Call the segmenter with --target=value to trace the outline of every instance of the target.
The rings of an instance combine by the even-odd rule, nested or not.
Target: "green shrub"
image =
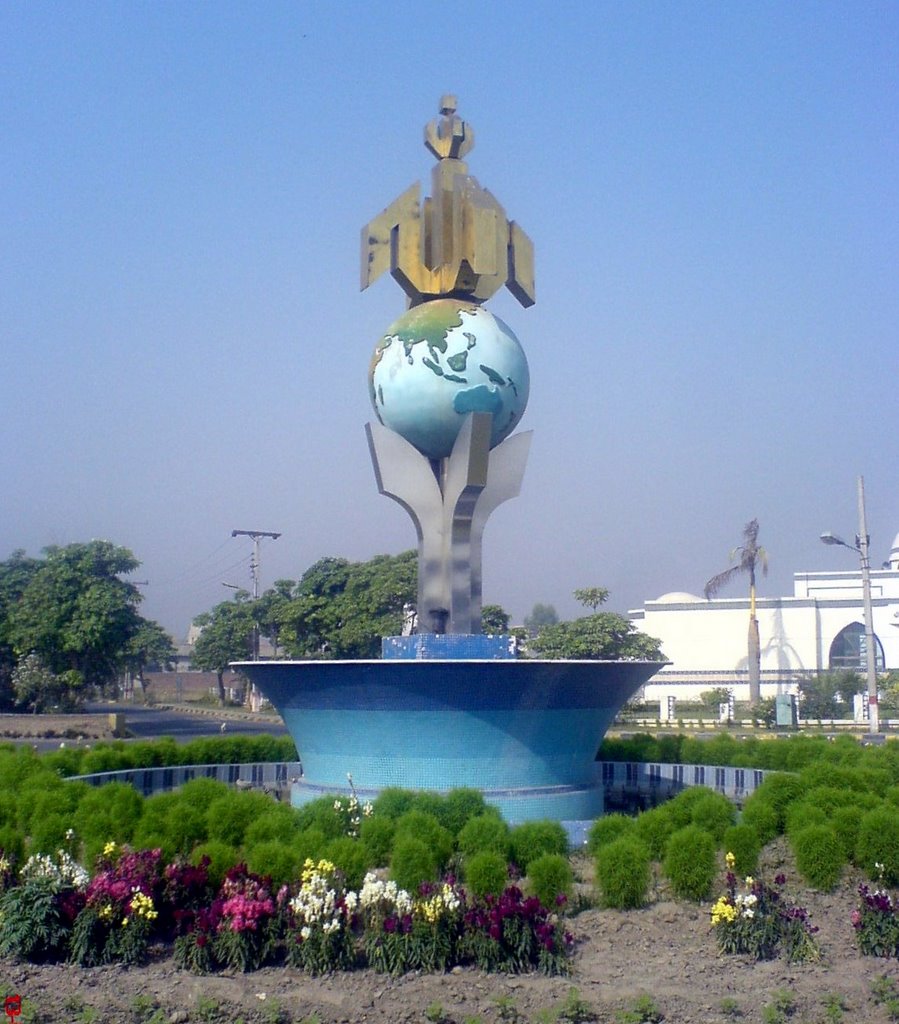
[[[528,887],[532,894],[536,896],[545,907],[552,908],[560,902],[570,901],[573,890],[574,878],[572,869],[566,856],[555,853],[548,853],[538,857],[531,862],[528,872]]]
[[[395,820],[374,814],[363,819],[360,826],[360,840],[364,842],[370,853],[374,866],[384,866],[388,864],[393,844],[395,829]]]
[[[777,818],[777,833],[782,833],[785,828],[786,814],[789,806],[803,795],[806,787],[799,776],[777,772],[768,775],[750,800],[761,799],[766,801],[774,808]]]
[[[794,833],[790,838],[797,869],[805,881],[814,887],[823,891],[829,891],[834,888],[841,876],[847,860],[843,847],[834,829],[828,824],[811,824]]]
[[[450,791],[447,795],[444,802],[444,816],[439,820],[456,838],[470,819],[483,815],[489,815],[500,816],[499,811],[486,803],[481,792],[477,790],[462,787]]]
[[[260,842],[273,841],[290,844],[299,831],[299,822],[297,812],[291,807],[285,804],[279,804],[273,803],[270,809],[251,822],[246,830],[244,840],[246,845],[251,846]]]
[[[482,850],[465,859],[464,864],[464,874],[466,887],[470,893],[476,897],[481,898],[488,894],[500,895],[508,883],[507,863],[501,854],[491,850]]]
[[[34,818],[29,843],[29,853],[36,853],[55,854],[57,850],[65,846],[66,833],[71,826],[71,818],[57,813],[51,813]]]
[[[275,889],[299,879],[303,862],[296,848],[276,840],[261,841],[247,850],[245,860],[249,870],[263,876],[270,876]]]
[[[380,791],[373,803],[373,813],[378,816],[384,816],[390,818],[397,819],[412,809],[415,799],[416,793],[411,790],[402,789],[397,787],[388,787]]]
[[[237,849],[224,843],[212,840],[202,844],[195,848],[191,854],[190,859],[192,864],[197,865],[204,856],[209,857],[208,875],[210,883],[216,888],[220,886],[226,873],[241,860]]]
[[[402,815],[396,822],[394,845],[403,837],[409,836],[418,839],[427,845],[433,853],[438,868],[442,868],[448,863],[453,851],[453,839],[449,831],[439,824],[437,818],[425,812],[412,810]]]
[[[242,846],[248,828],[255,819],[269,811],[272,805],[272,799],[263,793],[231,791],[225,795],[217,798],[208,805],[207,812],[208,835],[210,840],[222,842],[235,847]]]
[[[763,797],[754,794],[746,800],[740,816],[740,823],[748,825],[754,829],[759,839],[760,844],[763,848],[780,833],[780,819],[775,806]]]
[[[685,788],[675,797],[666,803],[665,808],[670,816],[673,824],[674,829],[680,829],[692,823],[693,808],[697,802],[702,800],[710,794],[714,794],[714,790],[704,786],[695,786]]]
[[[534,859],[545,854],[557,854],[565,857],[568,852],[568,836],[560,822],[548,820],[537,820],[523,823],[511,830],[511,858],[523,874],[527,874],[529,866]]]
[[[587,835],[587,851],[595,857],[602,848],[629,833],[633,828],[635,818],[619,813],[612,813],[599,818],[591,825]]]
[[[596,856],[596,880],[602,904],[606,907],[618,909],[637,909],[645,904],[651,880],[651,855],[646,845],[629,834],[624,834],[608,843],[602,845]]]
[[[838,807],[849,805],[855,805],[860,795],[852,790],[839,788],[827,785],[821,785],[808,790],[802,800],[802,804],[822,809],[829,819]]]
[[[174,812],[169,814],[166,821],[166,846],[180,856],[187,856],[195,845],[204,842],[208,839],[208,822],[204,808],[186,802],[182,799]]]
[[[509,828],[505,821],[492,815],[486,814],[471,818],[459,833],[457,846],[463,855],[470,856],[483,850],[491,850],[502,855],[507,861],[510,855],[511,837]]]
[[[345,834],[343,818],[334,810],[334,797],[321,797],[304,805],[297,810],[297,827],[300,832],[313,828],[317,829],[328,838],[339,838]]]
[[[324,849],[322,856],[333,863],[343,874],[348,888],[358,891],[361,887],[367,870],[373,865],[373,859],[370,852],[363,842],[349,837],[342,837],[328,842]]]
[[[73,817],[74,828],[87,846],[99,844],[101,848],[104,843],[111,840],[121,843],[131,841],[142,816],[144,799],[130,784],[118,782],[113,782],[93,789],[84,795]]]
[[[432,850],[424,841],[411,835],[396,835],[390,863],[390,875],[397,885],[411,893],[416,893],[422,882],[433,881],[437,878],[438,868],[437,860]]]
[[[642,813],[635,819],[632,834],[649,849],[651,857],[655,860],[659,860],[663,858],[668,841],[675,830],[674,820],[668,812],[667,806],[661,806]]]
[[[853,806],[843,806],[835,809],[831,818],[830,823],[834,830],[846,856],[849,861],[856,863],[856,847],[862,819],[865,813],[863,809]]]
[[[0,827],[0,850],[14,865],[20,865],[23,861],[25,850],[24,835],[13,825],[7,824]]]
[[[856,844],[855,855],[856,864],[873,880],[881,881],[888,886],[899,886],[899,810],[887,805],[870,811],[862,817]]]
[[[761,846],[757,834],[752,826],[743,823],[729,827],[724,833],[722,846],[725,851],[734,854],[734,872],[739,876],[755,875]]]
[[[200,776],[190,780],[180,787],[178,794],[183,801],[204,808],[217,798],[227,795],[230,791],[229,787],[223,782],[214,779]]]
[[[694,824],[673,832],[668,842],[663,863],[663,872],[671,884],[674,895],[679,898],[698,901],[708,897],[716,871],[715,842],[711,835]]]
[[[817,806],[807,804],[804,799],[788,807],[786,815],[784,832],[787,836],[791,837],[808,826],[827,824],[828,817],[824,810]]]
[[[712,835],[717,845],[721,844],[726,830],[735,823],[736,815],[735,807],[729,799],[722,794],[715,792],[709,792],[693,804],[692,813],[692,822]]]

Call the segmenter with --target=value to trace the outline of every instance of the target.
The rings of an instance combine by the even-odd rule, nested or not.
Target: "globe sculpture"
[[[524,415],[529,393],[529,372],[526,357],[516,336],[504,322],[474,302],[444,297],[413,307],[389,327],[375,349],[369,373],[370,397],[380,423],[400,435],[430,459],[449,458],[466,415],[475,412],[489,413],[492,419],[489,447],[494,448],[510,434]]]
[[[419,184],[414,184],[362,230],[362,288],[387,271],[402,286],[409,306],[378,341],[369,369],[369,391],[378,421],[365,425],[378,489],[401,505],[413,520],[418,540],[417,627],[382,640],[382,659],[365,661],[248,662],[239,666],[273,703],[291,732],[304,766],[304,778],[293,786],[291,800],[297,806],[323,795],[375,796],[385,786],[444,791],[461,786],[476,787],[513,822],[552,817],[567,823],[573,840],[582,838],[586,823],[602,812],[603,796],[594,758],[605,731],[624,702],[662,666],[654,662],[549,661],[519,657],[512,637],[484,635],[481,628],[481,541],[488,518],[499,505],[520,493],[531,433],[515,432],[527,405],[530,383],[527,359],[512,330],[482,306],[503,285],[526,307],[534,303],[533,248],[526,234],[469,172],[463,158],[473,146],[472,128],[457,116],[454,96],[442,99],[440,115],[425,128],[425,144],[438,161],[432,172],[433,195],[422,203]]]

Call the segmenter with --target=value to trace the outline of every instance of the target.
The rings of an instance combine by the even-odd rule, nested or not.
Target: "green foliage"
[[[839,880],[847,861],[844,849],[834,829],[827,824],[810,824],[791,835],[791,843],[795,857],[797,869],[805,881],[814,887],[823,891],[831,891]]]
[[[417,554],[412,550],[396,556],[380,555],[364,563],[352,563],[342,558],[328,557],[321,559],[308,569],[277,608],[275,616],[280,644],[294,657],[372,658],[380,655],[381,637],[400,634],[402,624],[403,605],[416,601],[417,583]]]
[[[827,824],[827,814],[820,807],[807,804],[803,799],[788,808],[785,821],[785,834],[790,837],[808,826]]]
[[[411,835],[396,835],[390,862],[390,876],[399,887],[409,892],[416,892],[422,882],[435,880],[438,872],[438,863],[431,847],[424,841]]]
[[[496,604],[487,604],[482,607],[481,612],[481,625],[482,633],[490,635],[503,635],[508,632],[510,617],[500,605]]]
[[[708,897],[716,871],[715,854],[715,843],[710,834],[693,824],[673,833],[669,839],[663,864],[663,872],[670,883],[674,894],[677,898],[698,901]]]
[[[260,842],[273,841],[289,844],[294,840],[299,830],[299,821],[297,812],[291,807],[285,804],[272,803],[268,810],[253,820],[246,829],[244,840],[247,846],[252,846]]]
[[[0,917],[4,925],[0,932],[0,954],[34,962],[52,961],[63,958],[67,952],[70,932],[58,898],[59,888],[57,884],[45,878],[36,878],[8,890],[0,896]]]
[[[325,859],[331,861],[343,875],[348,888],[356,890],[360,889],[367,869],[372,866],[372,855],[363,842],[345,836],[330,841],[324,848],[322,855]]]
[[[767,776],[752,796],[751,800],[765,800],[776,810],[778,831],[780,834],[785,830],[786,816],[789,806],[803,795],[805,786],[801,779],[793,775],[782,773],[774,773]]]
[[[751,825],[744,823],[728,827],[724,834],[722,845],[725,851],[734,854],[734,871],[741,876],[753,875],[757,868],[759,855],[761,847],[757,833]]]
[[[248,869],[257,874],[271,877],[273,886],[277,888],[284,884],[288,884],[300,877],[303,860],[295,847],[277,840],[264,840],[248,847],[245,852],[245,858]]]
[[[508,883],[507,863],[504,857],[493,850],[485,849],[473,854],[464,861],[464,874],[467,889],[478,898],[482,898],[488,894],[499,895]]]
[[[415,791],[392,787],[388,787],[380,791],[373,803],[373,815],[395,819],[399,818],[413,807],[416,795]]]
[[[588,1024],[598,1020],[597,1014],[593,1007],[582,998],[577,988],[570,988],[564,1001],[556,1012],[555,1019],[561,1024]]]
[[[498,853],[508,860],[511,846],[511,836],[509,828],[505,821],[492,815],[484,814],[470,819],[460,832],[457,841],[460,852],[467,857],[483,850],[491,850]]]
[[[530,890],[546,908],[557,906],[560,897],[564,897],[564,902],[569,901],[573,892],[574,876],[567,857],[557,853],[546,853],[536,858],[530,863],[528,873],[528,885]]]
[[[263,793],[230,791],[224,795],[212,801],[208,806],[206,814],[209,839],[237,847],[243,844],[246,832],[250,825],[257,817],[266,813],[271,807],[271,799]]]
[[[453,851],[453,838],[447,829],[443,828],[435,816],[422,811],[410,810],[403,815],[396,821],[394,848],[401,838],[410,837],[416,838],[426,844],[432,852],[438,868],[442,868],[448,863]]]
[[[852,699],[855,694],[864,691],[866,683],[863,677],[851,670],[819,672],[815,675],[802,677],[799,681],[800,705],[803,717],[811,719],[827,719],[851,715]]]
[[[537,820],[524,823],[511,830],[511,859],[520,869],[523,874],[527,874],[529,866],[534,859],[542,855],[551,853],[565,856],[568,852],[568,840],[566,831],[559,822],[548,820]]]
[[[211,610],[196,617],[193,624],[201,629],[191,653],[191,661],[193,668],[217,673],[219,703],[225,705],[224,674],[231,662],[245,660],[252,656],[253,648],[252,641],[255,622],[252,602],[244,591],[237,591],[234,600],[220,603]]]
[[[395,822],[390,818],[374,814],[363,819],[360,826],[360,839],[369,851],[373,866],[384,866],[389,862],[395,831]]]
[[[106,841],[126,842],[131,840],[142,815],[144,799],[132,786],[126,783],[113,782],[91,789],[81,800],[74,815],[74,828],[88,847],[102,846]]]
[[[763,1024],[784,1024],[794,1014],[797,1007],[796,999],[787,989],[777,989],[773,994],[772,1001],[764,1006],[762,1016]]]
[[[644,844],[649,850],[653,860],[661,860],[664,856],[667,845],[672,834],[675,830],[675,824],[668,806],[661,806],[642,813],[636,818],[632,831],[633,836]]]
[[[529,642],[530,648],[542,658],[551,659],[628,660],[662,660],[660,642],[638,631],[632,622],[624,616],[609,612],[591,614],[573,621],[543,627]]]
[[[487,804],[481,792],[475,789],[460,787],[449,792],[443,800],[443,812],[438,817],[442,825],[448,829],[454,837],[458,836],[464,826],[470,819],[481,815],[490,814],[499,816],[498,810]]]
[[[667,802],[664,806],[667,813],[671,818],[673,826],[677,829],[682,828],[692,823],[694,805],[710,794],[714,795],[714,790],[704,786],[692,786],[684,789],[675,797]]]
[[[665,1019],[653,999],[647,994],[642,994],[632,1001],[629,1008],[617,1011],[615,1017],[616,1024],[659,1024]]]
[[[637,909],[645,904],[651,880],[651,857],[648,847],[630,834],[624,834],[599,848],[596,854],[596,880],[602,904],[607,907],[617,909]]]
[[[842,806],[835,809],[831,818],[830,822],[847,859],[856,864],[856,847],[862,819],[865,813],[861,808],[853,806]]]
[[[632,830],[634,821],[632,817],[618,813],[612,813],[597,819],[590,827],[587,837],[587,849],[590,854],[595,856],[603,847],[626,835]]]
[[[535,603],[531,612],[524,619],[524,624],[532,638],[541,632],[545,627],[555,625],[559,622],[556,610],[552,604]]]
[[[699,826],[712,835],[717,845],[721,844],[725,832],[735,822],[736,811],[731,801],[721,793],[709,792],[693,804],[692,813],[692,823]]]
[[[297,812],[297,828],[302,831],[315,828],[322,832],[327,838],[339,838],[345,834],[345,826],[342,816],[334,811],[334,797],[321,797],[302,806]]]
[[[191,864],[198,865],[204,856],[209,858],[208,875],[211,884],[217,888],[221,885],[225,875],[233,866],[239,862],[239,854],[237,849],[219,841],[208,841],[195,848],[190,857]]]
[[[753,794],[745,802],[740,818],[742,824],[752,827],[758,836],[760,845],[765,846],[779,834],[780,816],[774,804],[761,796]]]
[[[884,805],[883,807],[869,811],[862,817],[855,850],[855,861],[867,874],[869,878],[881,880],[888,886],[899,886],[899,809]]]

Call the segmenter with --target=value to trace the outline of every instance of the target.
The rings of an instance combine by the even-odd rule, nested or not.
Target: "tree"
[[[124,656],[125,667],[139,683],[142,692],[147,692],[143,675],[144,669],[156,665],[162,668],[170,668],[172,659],[176,653],[175,645],[170,635],[154,620],[142,619],[136,631],[131,637],[125,647]]]
[[[82,696],[83,683],[78,673],[71,670],[60,675],[56,674],[44,665],[38,655],[32,653],[19,660],[12,673],[12,683],[16,704],[29,710],[36,714],[56,709],[63,712],[75,710],[79,704]]]
[[[45,559],[33,566],[19,565],[28,581],[7,615],[5,632],[18,660],[32,653],[37,654],[43,666],[55,675],[75,673],[80,682],[74,688],[86,691],[94,687],[102,688],[115,682],[125,648],[142,621],[137,611],[141,597],[136,587],[119,577],[136,569],[140,563],[129,550],[106,541],[95,541],[45,548]]]
[[[191,657],[192,666],[203,671],[216,672],[219,702],[223,707],[226,701],[224,685],[224,673],[231,662],[251,658],[253,651],[253,634],[255,623],[252,601],[246,592],[238,590],[234,600],[220,603],[210,611],[197,616],[192,623],[202,630],[194,645]]]
[[[760,698],[760,645],[758,623],[756,615],[756,573],[759,568],[763,575],[767,575],[768,560],[766,550],[758,544],[759,523],[757,519],[752,519],[744,528],[743,533],[744,543],[730,552],[730,561],[737,563],[726,570],[710,579],[705,585],[704,592],[706,599],[710,599],[737,575],[745,572],[749,578],[750,600],[750,610],[748,640],[748,661],[750,704],[756,704]]]
[[[558,616],[553,605],[549,604],[536,603],[531,612],[524,620],[524,624],[527,628],[530,635],[535,636],[546,626],[554,625],[558,623]]]
[[[838,671],[821,672],[800,679],[798,683],[803,717],[810,719],[836,718],[841,711],[840,705],[845,703],[851,705],[853,696],[866,690],[866,680],[859,674],[851,670],[836,670]]]
[[[496,604],[487,604],[482,607],[481,615],[482,633],[487,634],[501,635],[508,633],[510,617],[500,605]]]
[[[15,550],[8,559],[0,563],[0,708],[11,708],[16,700],[13,688],[12,675],[18,659],[10,633],[9,617],[40,565],[38,560],[27,556],[23,550]]]
[[[530,642],[530,648],[542,657],[548,659],[626,660],[662,660],[659,641],[638,631],[631,621],[617,613],[595,612],[590,615],[568,622],[544,626]],[[609,593],[604,587],[575,591],[575,597],[586,605],[594,608],[607,599]]]
[[[279,642],[290,655],[295,657],[360,659],[380,656],[381,637],[401,634],[403,605],[416,601],[417,581],[417,554],[412,550],[396,556],[379,555],[366,562],[352,563],[343,558],[324,557],[308,569],[293,588],[290,598],[279,605],[275,613]]]

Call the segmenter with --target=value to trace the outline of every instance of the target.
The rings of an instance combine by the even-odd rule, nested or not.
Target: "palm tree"
[[[757,519],[753,519],[744,528],[743,533],[744,543],[730,552],[730,560],[737,563],[709,580],[705,585],[704,592],[706,599],[710,599],[738,573],[745,573],[749,574],[750,592],[750,617],[748,637],[748,659],[750,702],[755,705],[760,699],[760,645],[758,623],[756,615],[756,570],[761,569],[763,575],[767,575],[768,560],[766,550],[757,543],[759,524]]]

